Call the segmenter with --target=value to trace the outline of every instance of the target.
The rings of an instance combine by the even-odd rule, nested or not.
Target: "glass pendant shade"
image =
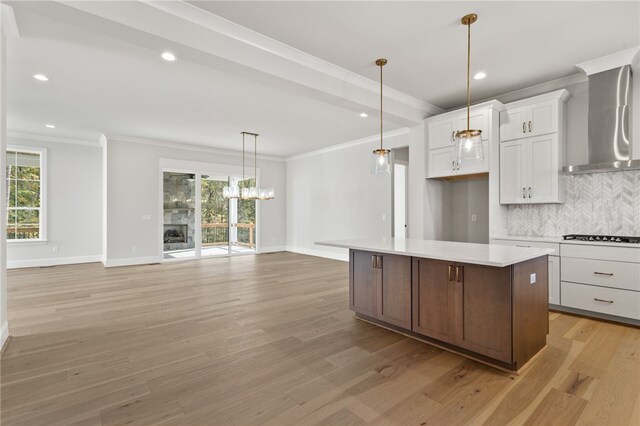
[[[389,155],[391,150],[385,149],[375,149],[372,154],[372,161],[371,174],[382,174],[391,172],[391,167]]]
[[[223,197],[226,198],[236,199],[240,197],[240,188],[237,186],[227,186],[223,188]]]
[[[482,161],[484,157],[483,147],[481,134],[481,130],[465,130],[456,132],[455,139],[455,150],[457,163],[460,164],[470,160],[477,161]]]

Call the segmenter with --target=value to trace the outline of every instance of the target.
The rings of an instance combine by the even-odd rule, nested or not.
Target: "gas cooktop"
[[[622,236],[598,235],[569,234],[567,235],[563,235],[563,240],[572,240],[592,242],[606,242],[623,243],[627,243],[640,244],[640,237]]]

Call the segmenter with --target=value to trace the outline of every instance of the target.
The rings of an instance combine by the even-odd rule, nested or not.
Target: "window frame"
[[[47,241],[47,172],[46,165],[47,149],[42,147],[21,146],[13,145],[7,145],[4,152],[4,170],[3,170],[5,185],[7,185],[8,176],[6,176],[7,161],[6,163],[7,152],[12,151],[30,154],[38,154],[40,157],[40,194],[39,223],[40,229],[39,234],[39,238],[25,239],[7,239],[8,214],[10,207],[6,205],[3,215],[4,228],[5,236],[7,244],[13,244],[46,243]],[[10,190],[7,186],[7,192]],[[8,193],[5,195],[8,197]]]

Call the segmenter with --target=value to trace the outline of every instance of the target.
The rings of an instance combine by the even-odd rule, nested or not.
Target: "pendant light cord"
[[[242,162],[242,183],[244,186],[245,176],[245,134],[243,131],[242,136],[243,149]],[[243,185],[239,185],[239,188],[243,187],[241,186]]]
[[[256,188],[257,190],[257,135],[254,135],[254,185]]]
[[[382,152],[383,148],[383,73],[382,69],[384,64],[381,63],[380,66],[380,149]]]
[[[471,50],[470,48],[471,36],[470,34],[471,22],[467,22],[468,32],[468,44],[467,67],[467,133],[470,129],[470,54]]]

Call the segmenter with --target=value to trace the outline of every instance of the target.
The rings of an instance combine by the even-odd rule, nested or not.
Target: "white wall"
[[[17,147],[33,147],[46,149],[46,214],[47,242],[24,242],[8,243],[7,252],[7,264],[9,268],[16,267],[42,266],[73,263],[101,261],[102,245],[101,227],[102,223],[102,154],[100,146],[86,146],[75,144],[35,140],[27,136],[12,136],[8,139],[8,144]]]
[[[161,201],[160,190],[160,158],[204,162],[237,166],[242,164],[242,158],[238,153],[213,150],[185,145],[175,145],[148,141],[144,143],[108,139],[106,143],[107,149],[107,218],[106,265],[111,266],[158,262],[162,257],[162,249],[159,236],[162,217],[158,217]],[[260,201],[258,230],[260,251],[272,251],[284,249],[286,239],[285,218],[285,165],[283,161],[262,159],[258,157],[258,166],[260,173],[260,185],[274,187],[277,196],[274,200]],[[143,215],[149,215],[152,219],[144,220]]]
[[[314,245],[316,241],[366,237],[391,237],[392,221],[392,207],[391,174],[371,175],[371,151],[379,145],[379,138],[373,137],[325,150],[292,157],[287,160],[287,250],[347,260],[347,250]],[[423,226],[423,203],[425,187],[424,161],[424,131],[420,127],[399,132],[389,132],[384,140],[385,148],[409,147],[409,202],[408,227],[411,238],[422,238]]]
[[[0,232],[0,348],[3,347],[9,335],[7,304],[7,284],[6,261],[6,232]],[[0,153],[6,152],[6,42],[4,28],[0,28]],[[0,223],[6,223],[6,185],[0,184]],[[6,176],[6,155],[0,155],[0,182],[5,182]],[[0,4],[0,22],[2,22],[2,14],[4,8]]]

